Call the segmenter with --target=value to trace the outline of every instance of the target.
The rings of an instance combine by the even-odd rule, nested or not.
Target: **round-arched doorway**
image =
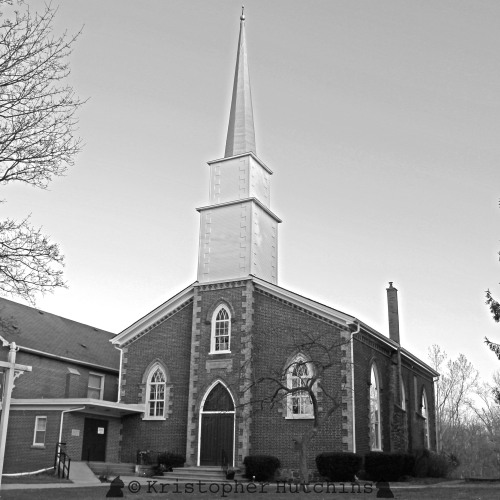
[[[233,465],[234,436],[234,422],[235,412],[234,403],[231,395],[227,389],[221,382],[218,382],[210,388],[209,388],[202,404],[200,415],[200,432],[199,465],[206,466],[210,465],[219,466],[224,464]]]

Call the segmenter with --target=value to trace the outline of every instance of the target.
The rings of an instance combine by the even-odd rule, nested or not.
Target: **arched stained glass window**
[[[147,394],[148,394],[147,401],[147,414],[149,418],[164,418],[165,412],[166,381],[165,373],[161,367],[156,364],[152,369],[148,379]]]
[[[306,390],[302,391],[298,390],[288,394],[287,401],[287,418],[313,418],[313,408],[310,396]],[[290,363],[287,374],[287,386],[291,389],[297,389],[301,387],[306,387],[312,375],[312,368],[308,362],[301,356],[299,355]]]
[[[230,352],[231,319],[229,311],[227,307],[221,304],[214,312],[212,320],[211,350],[212,353]]]
[[[406,411],[406,393],[403,379],[401,377],[400,381],[401,397],[401,408]]]
[[[423,432],[424,430],[424,447],[428,449],[430,448],[430,439],[429,428],[428,409],[428,405],[425,387],[422,392],[422,410],[421,414],[424,419]]]
[[[372,450],[382,450],[381,441],[381,427],[380,404],[380,389],[378,373],[374,364],[372,366],[371,370],[370,389],[370,445]]]

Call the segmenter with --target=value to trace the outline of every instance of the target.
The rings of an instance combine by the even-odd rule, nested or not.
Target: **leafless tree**
[[[461,432],[461,427],[469,412],[473,395],[478,388],[479,373],[462,353],[455,361],[450,359],[445,363],[447,355],[438,345],[433,345],[429,350],[428,355],[434,368],[441,373],[436,389],[436,394],[439,426],[439,439],[442,451],[455,453],[458,444],[457,433]]]
[[[289,339],[282,348],[282,352],[290,354],[288,361],[279,366],[269,365],[250,379],[245,381],[245,390],[258,389],[259,396],[252,398],[251,403],[254,408],[284,408],[291,414],[297,414],[307,408],[307,412],[312,415],[311,424],[307,430],[295,438],[299,459],[299,466],[302,483],[307,484],[309,480],[308,457],[308,447],[320,429],[342,406],[342,391],[350,390],[344,381],[341,386],[334,387],[329,376],[333,370],[341,370],[341,347],[349,342],[333,332],[319,333],[297,329],[289,332]]]
[[[484,383],[478,386],[476,393],[480,400],[481,404],[472,404],[471,409],[483,425],[486,430],[489,441],[495,455],[497,473],[500,474],[500,406],[496,400],[496,391],[500,384],[500,372],[498,371],[493,374],[493,383]]]
[[[77,36],[53,35],[53,24],[56,11],[49,3],[41,13],[33,13],[25,3],[0,0],[0,185],[17,182],[45,189],[53,177],[63,175],[68,165],[72,165],[81,144],[75,133],[77,123],[76,112],[82,103],[75,95],[73,88],[63,82],[70,72],[68,59]],[[48,291],[64,285],[61,268],[63,258],[56,244],[50,242],[38,229],[31,226],[27,218],[19,222],[8,219],[0,222],[0,293],[20,296],[32,302],[36,293]]]

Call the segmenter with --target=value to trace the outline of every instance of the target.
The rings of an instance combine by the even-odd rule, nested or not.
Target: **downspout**
[[[61,415],[60,429],[59,433],[59,437],[58,442],[61,443],[62,437],[63,424],[64,414],[70,412],[76,411],[83,410],[87,407],[84,406],[82,407],[74,408],[66,410],[62,410]]]
[[[122,368],[123,354],[123,350],[122,348],[115,345],[114,347],[120,351],[119,373],[118,384],[117,404],[121,402],[121,393],[122,373]]]
[[[350,339],[351,363],[351,372],[352,394],[352,425],[353,453],[356,453],[356,424],[355,401],[355,389],[354,366],[354,354],[353,343],[354,341],[353,336],[360,332],[360,328],[361,328],[359,320],[356,319],[353,323],[348,323],[348,326],[351,332]],[[356,330],[352,329],[357,326]]]
[[[62,438],[63,424],[64,418],[64,414],[67,413],[75,411],[84,410],[86,406],[82,406],[84,407],[73,408],[66,410],[62,410],[61,413],[61,418],[59,434],[57,450],[60,451],[60,445]],[[57,463],[55,463],[55,467],[58,467],[60,458],[58,454],[57,459]]]
[[[439,454],[441,451],[440,433],[441,425],[441,417],[439,407],[439,390],[436,390],[436,384],[441,376],[433,377],[433,381],[435,398],[435,404],[434,413],[437,418],[435,418],[435,423],[436,445],[436,450]]]

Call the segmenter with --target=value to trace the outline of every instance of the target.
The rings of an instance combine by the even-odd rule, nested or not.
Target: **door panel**
[[[232,465],[233,459],[233,446],[234,414],[202,414],[201,436],[200,465],[222,465],[223,453],[227,459],[227,464]]]
[[[107,436],[107,431],[108,421],[90,418],[85,418],[82,448],[82,455],[81,459],[87,461],[105,461],[105,457]]]

